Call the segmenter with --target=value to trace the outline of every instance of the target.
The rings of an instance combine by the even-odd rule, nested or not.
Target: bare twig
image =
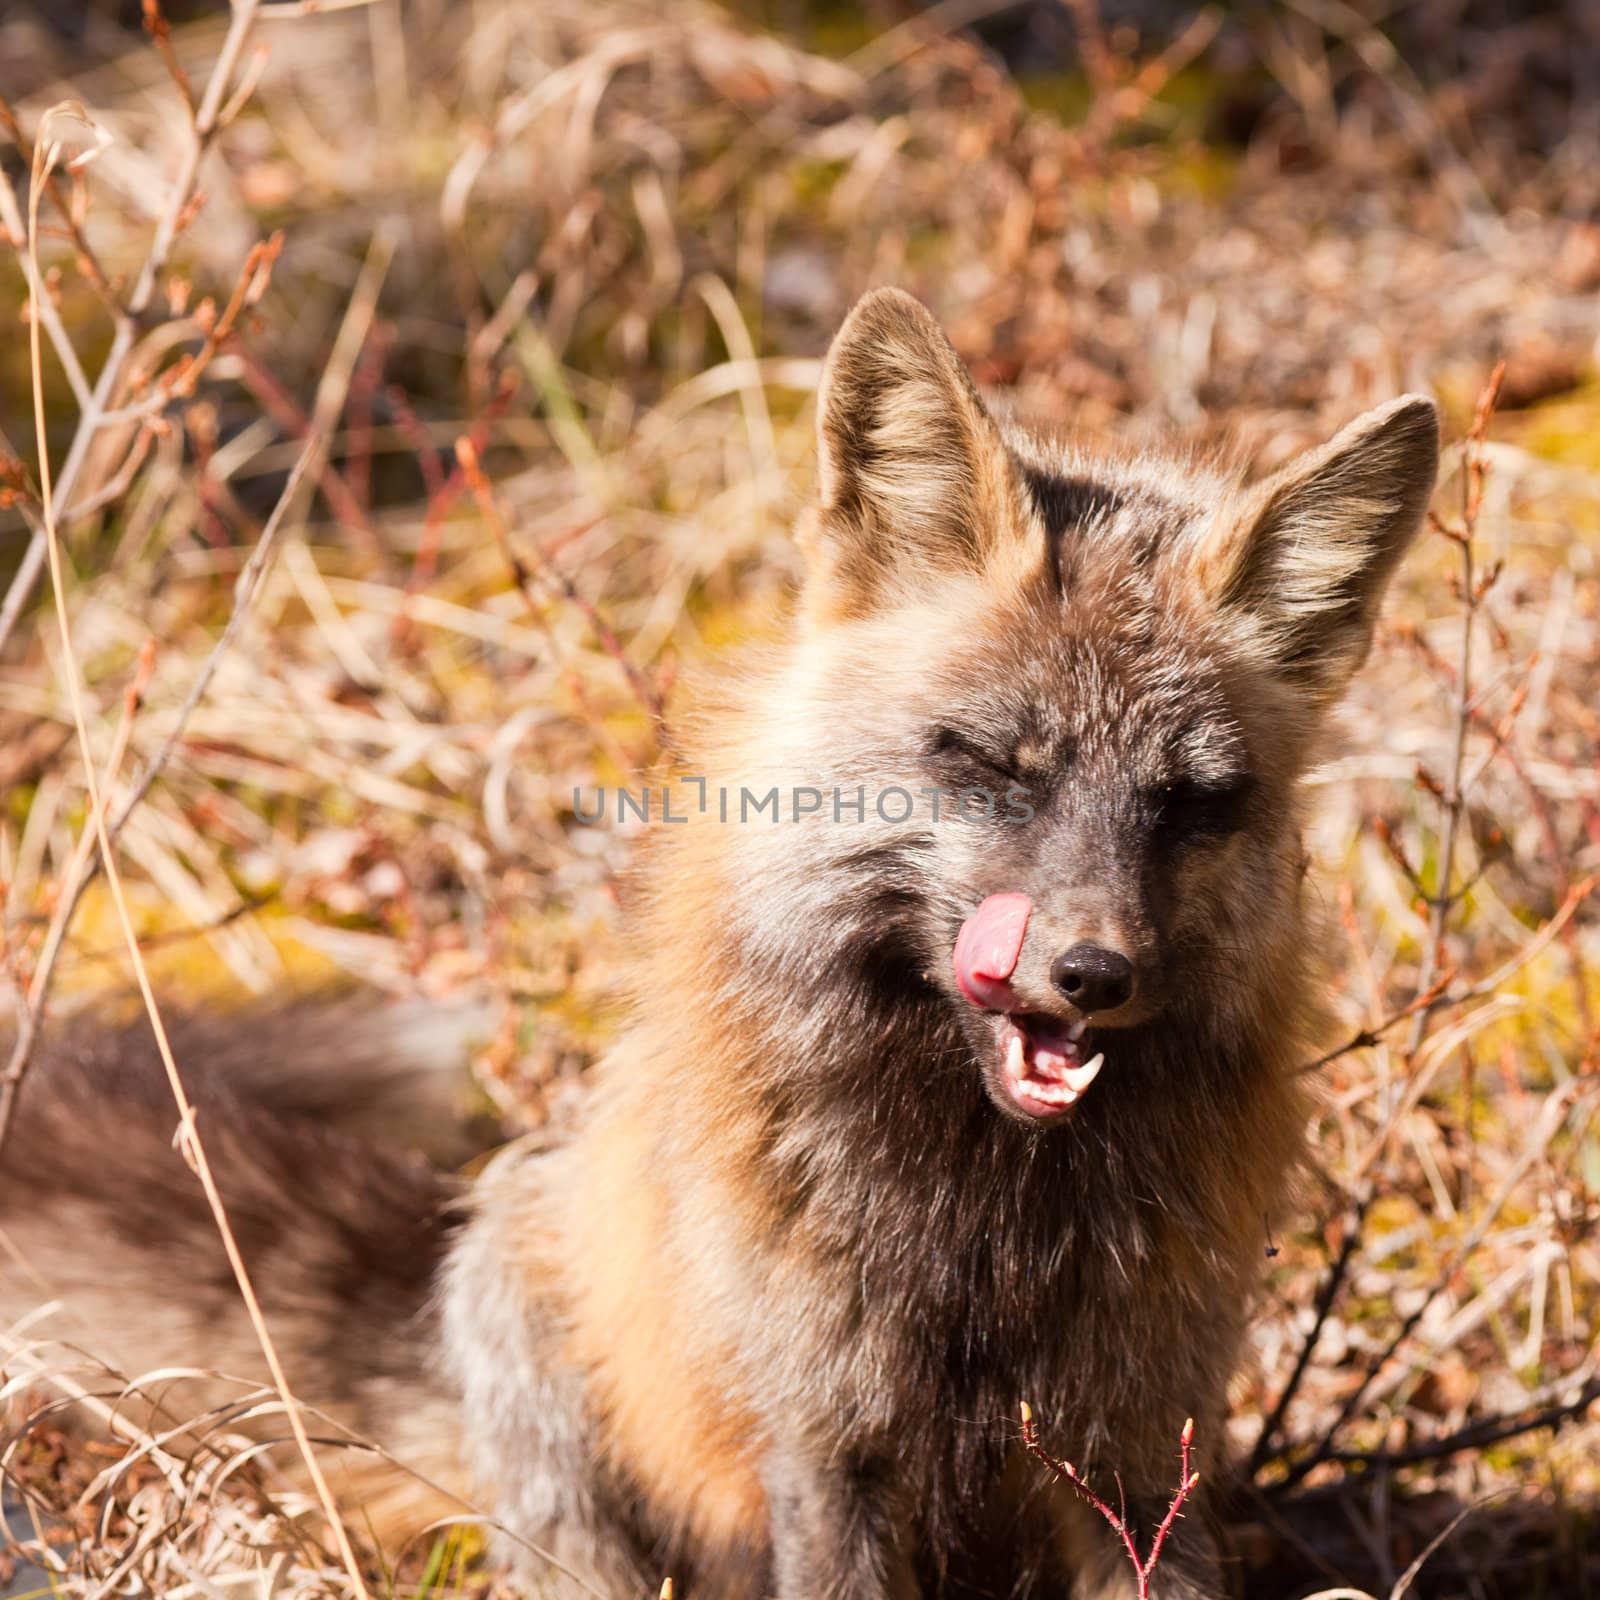
[[[91,400],[90,385],[48,289],[36,276],[37,269],[24,247],[26,231],[14,191],[4,171],[0,168],[0,224],[14,242],[28,278],[31,314],[42,317],[52,345],[82,414],[88,410]]]
[[[262,909],[272,903],[272,895],[256,895],[242,899],[203,925],[177,928],[163,933],[147,935],[143,941],[143,948],[147,951],[173,948],[195,940],[205,938]],[[120,944],[100,949],[89,949],[64,960],[68,969],[113,962],[123,954]]]
[[[245,381],[255,395],[291,437],[306,438],[312,424],[297,402],[259,360],[243,338],[234,333],[228,340],[228,351],[242,363]],[[361,503],[344,478],[332,465],[324,461],[319,468],[317,486],[333,515],[341,524],[358,532],[374,552],[381,550],[381,544]]]
[[[1354,1051],[1373,1047],[1379,1043],[1386,1032],[1403,1021],[1441,1005],[1463,1003],[1478,992],[1476,986],[1457,994],[1448,993],[1456,974],[1452,971],[1440,975],[1422,992],[1406,1005],[1378,1022],[1358,1030],[1346,1041],[1297,1069],[1302,1074],[1311,1073]]]
[[[1191,1472],[1191,1450],[1194,1428],[1193,1419],[1187,1420],[1180,1435],[1180,1482],[1156,1531],[1147,1556],[1140,1557],[1134,1531],[1128,1524],[1124,1514],[1114,1509],[1091,1488],[1070,1462],[1050,1456],[1039,1443],[1037,1424],[1030,1405],[1024,1401],[1020,1407],[1023,1446],[1057,1478],[1070,1484],[1080,1497],[1105,1519],[1122,1542],[1136,1576],[1138,1600],[1148,1600],[1150,1579],[1159,1562],[1166,1541],[1187,1500],[1200,1481],[1198,1472]]]
[[[150,304],[192,196],[201,161],[218,126],[220,110],[254,22],[260,0],[235,0],[227,32],[194,120],[191,137],[123,315],[117,321],[110,349],[80,415],[76,430],[55,485],[56,502],[69,505],[105,412],[109,410],[138,334],[140,321]],[[42,530],[35,530],[0,607],[0,651],[5,647],[46,565],[46,538]]]
[[[180,1148],[201,1184],[258,1341],[317,1496],[358,1600],[367,1600],[366,1585],[346,1529],[311,1443],[237,1242],[196,1125],[195,1114],[175,1062],[129,911],[109,831],[85,714],[80,670],[73,650],[60,545],[55,524],[42,377],[40,327],[37,318],[30,323],[30,355],[35,430],[49,572],[67,690],[88,788],[91,816],[114,905],[178,1112]],[[36,156],[34,179],[30,192],[29,245],[36,266],[38,206],[42,186],[41,157]]]
[[[192,89],[187,75],[172,47],[170,26],[161,9],[160,0],[142,0],[143,24],[177,89],[187,113],[193,118]]]
[[[113,844],[175,752],[192,715],[208,691],[219,664],[229,650],[267,572],[280,535],[298,504],[302,486],[318,469],[376,307],[377,297],[393,255],[394,239],[387,232],[375,237],[319,388],[304,447],[246,563],[235,582],[233,606],[225,626],[192,683],[163,742],[145,764],[105,834]],[[0,1152],[4,1147],[17,1094],[36,1047],[56,964],[82,896],[105,862],[95,839],[86,832],[81,864],[76,858],[32,978],[19,1027],[0,1085]]]
[[[612,628],[592,603],[582,596],[569,576],[551,560],[545,559],[540,570],[561,594],[584,615],[603,650],[616,661],[650,720],[662,750],[675,755],[676,745],[667,722],[661,695],[645,673],[629,656]],[[534,577],[513,546],[491,486],[482,471],[472,440],[464,436],[457,441],[456,455],[494,537],[530,607],[537,613],[538,605],[533,592]]]
[[[426,588],[434,577],[443,523],[469,482],[459,459],[446,475],[439,455],[414,412],[403,389],[392,384],[386,396],[397,423],[411,441],[428,494],[424,521],[407,584],[408,597]],[[517,388],[508,375],[500,382],[466,437],[476,459],[486,447],[492,428],[506,410]],[[404,611],[396,617],[397,628],[405,625]]]
[[[1301,1343],[1295,1364],[1274,1407],[1258,1435],[1245,1469],[1247,1475],[1254,1475],[1274,1455],[1271,1448],[1303,1380],[1328,1318],[1361,1240],[1367,1212],[1372,1200],[1372,1191],[1369,1185],[1358,1198],[1346,1221],[1337,1256],[1331,1264],[1316,1297],[1312,1324]]]
[[[1462,622],[1456,688],[1456,715],[1450,763],[1443,793],[1444,819],[1435,890],[1430,902],[1429,932],[1417,983],[1419,997],[1431,990],[1441,962],[1448,918],[1459,896],[1453,884],[1457,836],[1466,805],[1465,768],[1466,745],[1473,718],[1471,675],[1474,623],[1483,598],[1474,563],[1474,541],[1488,462],[1483,446],[1504,376],[1506,363],[1499,361],[1479,397],[1474,419],[1466,441],[1462,473],[1463,507],[1459,529],[1436,521],[1435,526],[1458,546],[1461,559]],[[1407,1056],[1414,1056],[1426,1035],[1430,1012],[1425,1006],[1415,1012],[1406,1047]]]
[[[114,316],[121,311],[110,278],[85,234],[81,217],[69,199],[63,195],[54,174],[47,180],[46,189],[76,249],[79,269],[103,304]],[[0,121],[14,141],[25,166],[32,167],[32,147],[10,103],[0,95]],[[22,235],[19,212],[15,238],[20,240]],[[9,232],[12,226],[8,219],[6,226]]]
[[[0,1076],[0,1156],[4,1151],[11,1126],[16,1099],[36,1044],[44,1005],[55,963],[92,869],[90,858],[95,846],[96,830],[85,826],[78,842],[32,975],[7,1066]],[[154,666],[155,650],[151,640],[141,653],[135,673],[123,695],[123,709],[105,771],[103,793],[107,804],[126,753],[135,717]]]
[[[1361,1378],[1312,1449],[1293,1463],[1284,1478],[1272,1486],[1277,1493],[1296,1486],[1316,1467],[1333,1458],[1339,1433],[1357,1414],[1381,1372],[1415,1332],[1440,1293],[1447,1288],[1484,1239],[1531,1165],[1542,1157],[1554,1135],[1576,1105],[1593,1099],[1600,1090],[1600,1079],[1576,1079],[1549,1095],[1544,1111],[1524,1147],[1481,1214],[1383,1348],[1367,1362]],[[1287,1447],[1281,1454],[1286,1457],[1293,1452]]]
[[[1448,1434],[1421,1441],[1399,1450],[1331,1451],[1325,1459],[1345,1466],[1395,1467],[1442,1459],[1469,1450],[1480,1450],[1538,1430],[1581,1419],[1600,1399],[1600,1377],[1589,1377],[1570,1400],[1540,1408],[1482,1418]]]

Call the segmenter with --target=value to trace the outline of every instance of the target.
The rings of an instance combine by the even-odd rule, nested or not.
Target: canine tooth
[[[1024,1044],[1020,1034],[1012,1034],[1008,1040],[1005,1063],[1005,1068],[1008,1075],[1019,1080],[1024,1076]]]
[[[1092,1059],[1075,1069],[1069,1069],[1063,1076],[1064,1081],[1075,1095],[1080,1094],[1091,1084],[1103,1064],[1104,1056],[1102,1052],[1096,1054]]]
[[[1079,1019],[1069,1024],[1065,1031],[1067,1038],[1075,1042],[1080,1039],[1086,1030],[1088,1025],[1086,1019]]]

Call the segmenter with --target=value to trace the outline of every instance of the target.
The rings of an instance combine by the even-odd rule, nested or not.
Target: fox
[[[1421,523],[1438,473],[1439,416],[1425,395],[1392,400],[1259,482],[1185,451],[1086,450],[991,408],[931,312],[904,291],[880,288],[857,303],[828,348],[818,390],[816,488],[795,529],[805,568],[783,637],[720,669],[678,730],[685,805],[646,831],[627,903],[627,1022],[594,1068],[572,1128],[506,1145],[467,1182],[372,1136],[419,1039],[368,1009],[198,1021],[174,1036],[224,1198],[297,1392],[386,1451],[341,1472],[376,1528],[405,1526],[472,1496],[493,1514],[502,1554],[536,1594],[640,1596],[668,1577],[687,1600],[916,1600],[920,1597],[1122,1597],[1142,1593],[1125,1551],[1090,1507],[1028,1459],[1017,1421],[1022,1401],[1087,1480],[1120,1484],[1125,1521],[1143,1550],[1173,1499],[1179,1437],[1190,1418],[1203,1477],[1149,1579],[1160,1600],[1220,1600],[1228,1581],[1206,1488],[1222,1461],[1227,1412],[1271,1226],[1291,1196],[1313,1101],[1305,1068],[1323,1022],[1301,782],[1372,639],[1386,589]],[[4,1268],[0,1322],[50,1294],[97,1326],[123,1372],[204,1358],[239,1374],[260,1370],[209,1216],[178,1154],[154,1052],[136,1031],[65,1027],[26,1081],[0,1175],[0,1228],[32,1277]]]

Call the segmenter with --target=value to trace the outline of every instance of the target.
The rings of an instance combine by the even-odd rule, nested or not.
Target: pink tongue
[[[991,1011],[1018,1011],[1023,1004],[1007,982],[1017,965],[1031,909],[1031,901],[1020,893],[990,895],[961,927],[954,949],[953,963],[956,981],[962,995],[972,1004]]]

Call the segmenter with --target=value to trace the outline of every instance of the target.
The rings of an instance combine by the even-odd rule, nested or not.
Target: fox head
[[[831,792],[834,810],[735,844],[766,911],[743,911],[741,987],[756,993],[763,967],[811,1017],[818,1049],[850,1027],[890,1032],[869,991],[909,1016],[943,1018],[927,1037],[946,1071],[954,1048],[1004,1113],[1035,1124],[1066,1120],[1097,1068],[1107,1082],[1157,1035],[1178,1046],[1223,1022],[1236,1037],[1295,1002],[1273,989],[1299,961],[1301,853],[1297,787],[1324,718],[1368,650],[1383,592],[1422,518],[1437,471],[1438,425],[1432,401],[1411,395],[1372,411],[1267,481],[1247,488],[1209,470],[1152,458],[1084,460],[995,421],[933,317],[910,296],[885,289],[862,300],[835,337],[819,391],[819,494],[800,531],[808,559],[796,645],[767,693],[762,774]],[[1000,971],[981,972],[970,947],[1002,945]]]

